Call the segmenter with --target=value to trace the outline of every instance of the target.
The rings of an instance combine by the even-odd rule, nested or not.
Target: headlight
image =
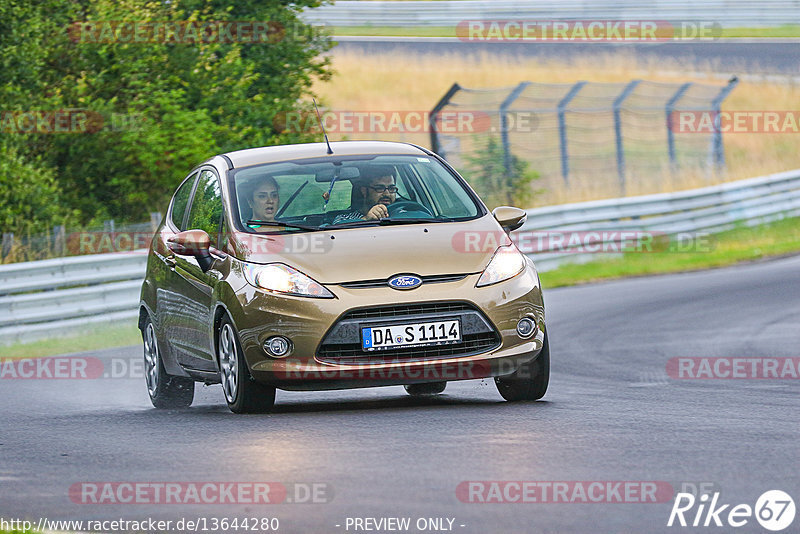
[[[275,292],[298,296],[321,298],[334,298],[333,294],[322,285],[293,268],[281,263],[274,263],[262,265],[247,264],[244,270],[246,280],[253,286]]]
[[[522,272],[525,266],[525,259],[515,246],[513,245],[502,246],[498,248],[488,265],[477,282],[476,287],[480,287],[494,284],[511,278]]]

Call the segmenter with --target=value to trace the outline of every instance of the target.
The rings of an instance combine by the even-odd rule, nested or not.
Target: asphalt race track
[[[418,518],[452,518],[456,533],[570,532],[765,532],[753,518],[742,528],[666,528],[673,496],[659,503],[473,503],[460,501],[455,491],[461,481],[662,481],[675,489],[705,483],[721,494],[719,502],[754,505],[759,495],[774,488],[800,497],[800,476],[797,471],[800,448],[799,381],[790,379],[678,380],[667,377],[666,364],[673,357],[799,357],[800,332],[800,255],[790,258],[711,271],[645,278],[545,291],[554,370],[548,394],[539,403],[505,404],[488,380],[450,384],[445,394],[435,399],[412,400],[400,387],[315,393],[279,392],[275,413],[262,416],[237,416],[227,411],[220,386],[199,387],[194,407],[180,411],[158,411],[150,407],[142,376],[88,380],[3,379],[0,422],[0,517],[64,519],[278,517],[281,532],[344,533],[347,517],[410,517],[412,528]],[[324,484],[331,502],[310,504],[229,505],[137,504],[77,504],[68,497],[72,484],[91,482],[267,482]],[[89,354],[106,362],[140,361],[140,347]],[[799,518],[784,532],[797,532]]]
[[[668,65],[680,64],[684,69],[742,74],[772,74],[797,75],[800,71],[800,45],[796,39],[751,40],[743,39],[729,39],[722,41],[677,41],[653,43],[628,42],[616,43],[588,42],[552,42],[530,43],[508,42],[464,42],[455,38],[347,37],[343,36],[336,39],[338,43],[332,53],[384,54],[395,53],[404,58],[427,54],[436,55],[450,54],[459,55],[484,54],[508,57],[571,60],[579,58],[613,55],[633,56],[639,59],[656,61],[669,61]]]

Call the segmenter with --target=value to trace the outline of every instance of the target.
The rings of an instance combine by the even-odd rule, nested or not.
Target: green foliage
[[[490,207],[495,207],[499,205],[510,205],[525,208],[530,207],[530,203],[539,190],[533,188],[534,182],[541,176],[535,171],[531,170],[528,162],[512,154],[510,164],[510,172],[507,172],[505,165],[505,153],[501,142],[497,137],[489,136],[481,148],[471,155],[466,156],[466,165],[467,171],[465,178]]]
[[[24,160],[13,146],[0,146],[1,155],[0,160],[0,227],[2,233],[13,232],[17,234],[42,232],[57,224],[66,224],[76,219],[77,213],[64,210],[61,206],[61,191],[55,179],[55,172],[40,161]]]
[[[250,147],[316,140],[317,133],[285,133],[274,117],[303,108],[314,80],[330,77],[329,59],[321,54],[331,46],[326,38],[297,19],[301,9],[321,3],[315,0],[302,0],[291,3],[277,0],[244,1],[178,0],[167,2],[132,0],[43,0],[39,2],[0,0],[0,65],[5,83],[0,88],[0,111],[16,113],[33,111],[86,110],[90,116],[89,129],[58,133],[31,133],[2,129],[3,146],[15,146],[16,163],[24,166],[28,176],[40,169],[35,183],[50,184],[60,192],[51,196],[46,187],[41,191],[64,212],[78,212],[82,223],[109,217],[121,222],[146,220],[149,211],[163,211],[170,195],[192,167],[217,153]],[[126,41],[92,38],[98,36],[74,26],[74,22],[92,22],[99,28],[106,21],[151,22],[178,21],[266,21],[279,30],[269,42],[231,42],[199,39],[193,42],[168,42],[164,39]],[[0,207],[5,226],[28,216],[5,201]],[[17,183],[19,179],[10,175],[12,162],[2,167],[2,183]]]

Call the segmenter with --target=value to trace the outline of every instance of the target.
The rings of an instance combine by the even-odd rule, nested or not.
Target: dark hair
[[[274,177],[270,175],[266,175],[255,179],[252,181],[252,185],[248,188],[248,192],[247,197],[252,199],[254,194],[257,189],[263,185],[267,184],[272,185],[279,192],[279,186],[277,182]]]
[[[366,187],[374,179],[386,176],[391,176],[394,180],[394,167],[391,165],[369,165],[361,169],[359,184]]]
[[[273,176],[269,175],[264,175],[248,181],[244,186],[240,187],[239,197],[240,211],[243,220],[246,220],[243,210],[246,207],[250,209],[251,216],[253,212],[251,204],[256,190],[261,186],[265,184],[273,185],[278,192],[279,190],[279,185]]]

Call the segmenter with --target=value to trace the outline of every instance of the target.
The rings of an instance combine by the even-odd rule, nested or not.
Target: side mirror
[[[527,221],[527,213],[523,210],[518,208],[507,206],[499,206],[492,211],[493,216],[503,228],[505,232],[509,233],[521,227]]]
[[[173,253],[183,256],[191,256],[195,257],[204,273],[209,270],[215,258],[211,254],[210,238],[204,230],[194,229],[178,233],[167,240],[167,246]]]

